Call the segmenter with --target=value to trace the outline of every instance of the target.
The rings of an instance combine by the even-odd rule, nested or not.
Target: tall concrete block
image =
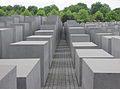
[[[75,53],[76,49],[97,49],[99,47],[97,45],[92,42],[72,42],[71,52],[73,61],[74,68],[75,66],[75,55],[76,51]]]
[[[120,68],[119,70],[120,64],[120,60],[118,59],[99,59],[93,60],[95,59],[88,60],[90,59],[84,59],[82,65],[82,89],[119,89],[120,85],[119,82],[120,84]]]
[[[26,37],[30,35],[30,26],[29,25],[31,24],[27,23],[23,22],[25,23],[19,23],[14,25],[23,26],[23,40],[26,40]]]
[[[83,77],[82,72],[82,62],[84,58],[96,58],[101,59],[99,58],[104,59],[113,58],[113,56],[101,49],[76,49],[75,60],[75,71],[78,81],[78,85],[81,86],[82,84],[82,75]]]
[[[41,35],[35,35],[27,37],[27,41],[48,41],[49,49],[49,66],[51,66],[52,61],[54,53],[53,55],[53,52],[54,47],[53,44],[53,37],[50,35],[45,35],[47,36],[43,35],[39,36]]]
[[[0,28],[0,58],[8,58],[9,52],[8,54],[9,48],[9,44],[13,42],[13,28]]]
[[[37,30],[39,31],[35,31],[35,35],[53,35],[54,31],[55,30]]]
[[[0,65],[16,65],[17,73],[15,77],[15,79],[16,79],[18,80],[14,82],[17,82],[17,89],[40,89],[41,87],[41,82],[40,67],[40,60],[38,59],[3,59],[5,60],[1,59],[0,61]],[[7,88],[10,89],[15,89],[13,88]],[[9,82],[11,82],[10,80]],[[2,87],[1,89],[3,89]]]
[[[41,77],[42,75],[41,80],[41,84],[43,87],[46,81],[49,69],[49,48],[48,41],[20,41],[22,42],[18,42],[10,44],[9,50],[10,48],[9,54],[9,58],[40,58],[41,60],[40,59],[41,63]]]
[[[95,36],[95,43],[99,46],[97,47],[102,48],[102,36],[106,36],[113,35],[112,33],[96,33]]]
[[[0,65],[0,89],[17,89],[17,87],[16,84],[17,86],[16,81],[16,67],[11,65],[2,65],[4,64]]]
[[[12,26],[14,29],[13,33],[14,37],[14,42],[23,41],[23,32],[24,28],[23,30],[23,25],[19,24],[12,24],[11,28]]]

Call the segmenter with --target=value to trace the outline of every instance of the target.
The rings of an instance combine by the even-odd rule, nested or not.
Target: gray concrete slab
[[[102,36],[106,36],[113,35],[113,33],[96,33],[95,36],[95,43],[99,46],[97,47],[102,48]]]
[[[116,58],[120,58],[120,36],[116,36],[118,37],[113,37],[112,40],[112,55],[116,57]]]
[[[16,67],[13,65],[6,65],[2,64],[1,66],[0,64],[0,89],[17,89],[17,87],[16,84],[17,86],[16,81]]]
[[[53,39],[52,35],[35,35],[27,37],[27,39],[25,40],[30,41],[48,41],[49,49],[49,65],[50,67],[53,59],[53,54],[54,56],[53,52],[54,54],[53,50],[55,50],[54,47],[53,43]]]
[[[39,31],[35,31],[35,35],[53,35],[54,31],[55,30],[37,30]]]
[[[9,48],[9,44],[13,42],[14,41],[13,38],[13,28],[0,28],[0,58],[8,58],[9,52],[8,54]]]
[[[86,59],[82,59],[84,60],[82,64],[82,89],[119,89],[120,85],[119,82],[120,84],[120,77],[119,79],[120,75],[120,60],[118,59],[95,59],[97,60],[91,59],[92,60]]]
[[[115,58],[113,56],[101,49],[76,49],[75,60],[75,71],[78,81],[79,86],[83,85],[82,84],[82,62],[83,58],[100,58],[104,59],[107,58],[105,59],[110,58]]]
[[[76,51],[75,53],[76,49],[97,49],[99,47],[97,45],[92,42],[72,42],[71,52],[73,61],[74,68],[75,66],[75,55]]]
[[[15,65],[17,70],[17,75],[16,73],[17,81],[17,89],[40,89],[41,87],[41,82],[40,67],[40,59],[32,59],[28,58],[30,59],[1,59],[0,61],[0,65]],[[2,87],[1,89],[3,89]],[[10,89],[12,89],[11,87]]]
[[[31,24],[27,23],[23,22],[25,23],[19,23],[14,25],[20,25],[21,26],[22,24],[23,28],[23,40],[26,40],[26,37],[29,36],[30,36],[30,26],[29,25]]]
[[[18,42],[10,44],[9,49],[10,49],[9,54],[9,58],[40,58],[41,60],[41,76],[42,76],[41,80],[41,84],[43,87],[46,81],[49,69],[49,48],[48,41],[20,41],[22,42]]]
[[[84,27],[69,27],[69,34],[85,34],[85,30]]]
[[[90,38],[88,34],[71,34],[70,36],[71,42],[89,42],[90,40]]]
[[[112,47],[112,42],[111,41],[113,37],[118,37],[116,36],[103,36],[102,39],[102,49],[103,49],[107,52],[111,54],[112,54],[112,48],[111,45]]]

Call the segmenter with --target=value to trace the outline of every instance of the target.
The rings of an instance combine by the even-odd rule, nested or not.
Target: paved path
[[[78,87],[78,86],[75,74],[74,69],[72,65],[70,50],[69,46],[68,46],[66,41],[65,40],[61,40],[59,44],[56,49],[56,50],[52,64],[52,65],[50,69],[49,76],[48,74],[48,79],[46,83],[46,86],[42,89],[81,89],[79,88]]]

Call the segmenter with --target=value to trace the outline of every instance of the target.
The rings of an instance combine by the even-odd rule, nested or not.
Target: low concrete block
[[[39,31],[35,31],[35,35],[53,35],[54,31],[55,30],[37,30]]]
[[[82,64],[83,58],[103,58],[103,59],[107,58],[105,59],[109,58],[113,58],[113,56],[101,49],[76,49],[75,60],[75,71],[78,81],[79,86],[83,85],[82,84]]]
[[[69,27],[69,34],[85,34],[85,30],[84,27]]]
[[[71,34],[70,36],[71,42],[89,42],[90,40],[90,38],[88,34]]]
[[[102,36],[106,36],[113,35],[112,33],[96,33],[95,36],[95,43],[99,46],[97,47],[102,48]]]
[[[120,87],[120,59],[101,59],[103,60],[99,59],[93,60],[94,59],[88,60],[90,59],[84,59],[83,63],[82,64],[82,89],[119,89]]]
[[[112,54],[112,48],[111,45],[112,47],[112,42],[111,41],[113,37],[119,37],[117,36],[103,36],[102,39],[102,49],[103,49],[107,52],[111,54]]]
[[[14,82],[17,82],[17,89],[40,89],[41,87],[41,82],[40,67],[40,60],[38,59],[3,59],[5,60],[1,59],[0,61],[0,65],[16,65],[17,73],[17,81]],[[7,89],[16,89],[14,88],[4,88]],[[14,79],[15,81],[16,77],[14,73],[15,79]],[[14,86],[16,85],[13,85],[12,83],[11,87],[12,85]],[[10,80],[9,82],[11,82]],[[3,89],[2,87],[1,89]]]
[[[17,86],[16,81],[16,67],[11,65],[6,65],[2,64],[1,66],[0,64],[0,89],[17,89],[17,87],[16,84]]]
[[[41,80],[41,84],[43,87],[46,81],[49,69],[49,48],[48,41],[23,41],[15,43],[10,44],[9,50],[10,48],[9,54],[9,58],[40,58],[41,60],[41,77],[42,75]]]
[[[75,66],[75,55],[76,51],[75,53],[76,49],[97,49],[99,47],[97,45],[92,42],[72,42],[71,52],[73,61],[74,68]]]

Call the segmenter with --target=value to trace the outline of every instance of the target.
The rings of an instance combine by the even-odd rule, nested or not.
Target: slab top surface
[[[0,31],[5,30],[10,30],[14,28],[0,28]]]
[[[69,29],[74,29],[72,30],[76,29],[81,30],[79,29],[84,29],[84,27],[69,27]]]
[[[77,55],[78,53],[79,58],[90,58],[88,57],[93,58],[106,57],[114,57],[102,49],[76,49]]]
[[[93,72],[98,73],[120,73],[120,59],[88,59],[87,58],[83,59],[85,62]]]
[[[54,32],[54,30],[39,30],[34,32],[47,32],[45,33],[50,32]]]
[[[90,36],[87,34],[71,34],[71,36]]]
[[[114,37],[120,37],[118,36],[102,36],[107,39],[112,39]]]
[[[24,77],[28,76],[28,75],[32,70],[34,67],[39,61],[39,59],[1,59],[0,61],[0,65],[12,65],[16,66],[17,70],[17,77]]]
[[[35,35],[27,37],[28,38],[51,38],[53,36],[51,35]]]
[[[88,47],[93,46],[97,46],[95,43],[91,42],[72,42],[73,47]]]
[[[113,33],[95,33],[98,35],[111,35]]]
[[[12,43],[9,45],[44,45],[49,41],[19,41],[21,42]]]
[[[0,64],[0,80],[4,78],[12,69],[14,69],[15,66],[9,64],[7,65],[2,64],[1,66]]]

